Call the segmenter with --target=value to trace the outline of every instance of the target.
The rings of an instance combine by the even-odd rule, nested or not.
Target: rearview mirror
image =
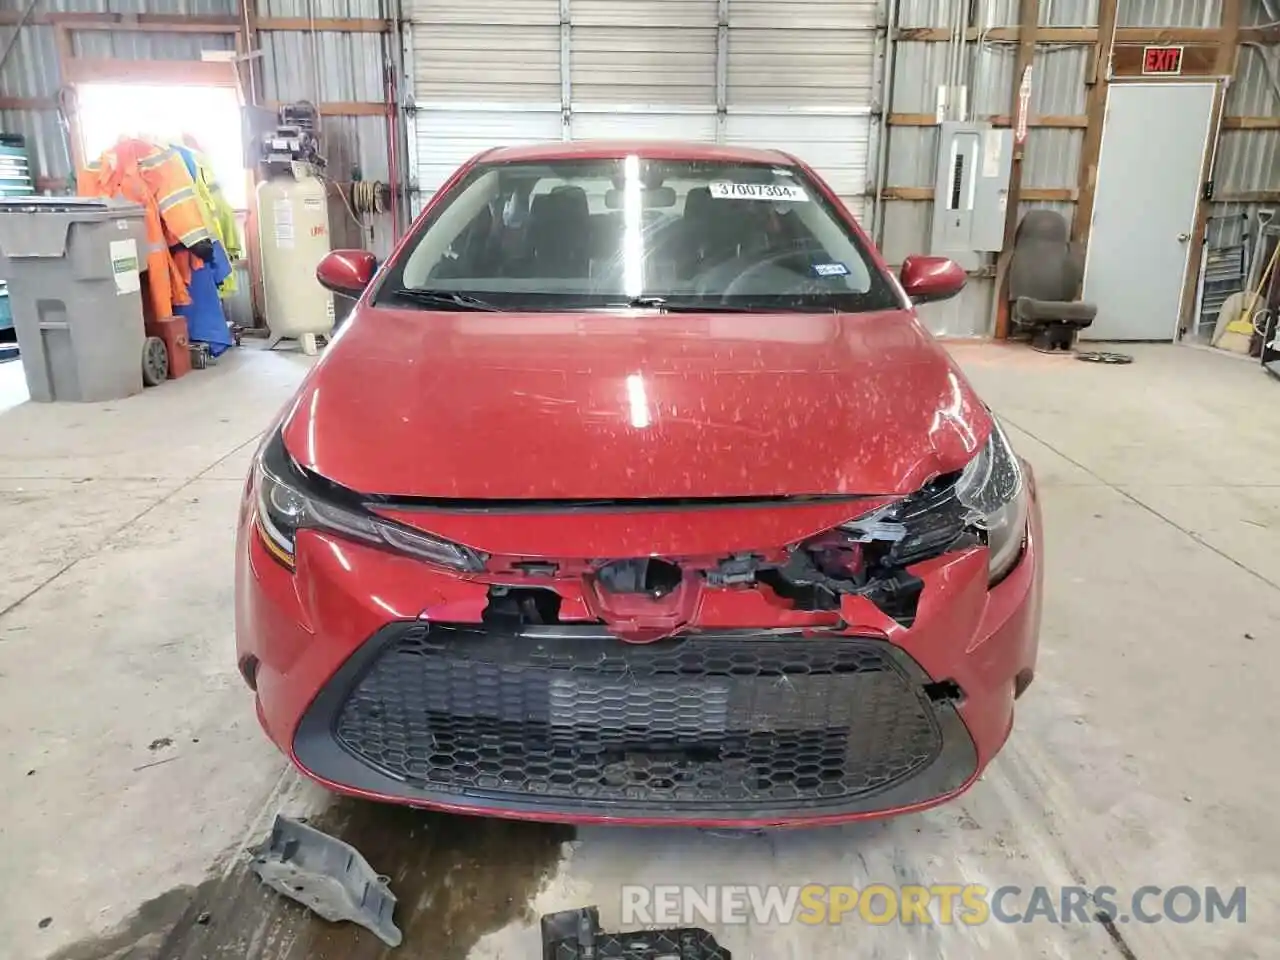
[[[673,207],[677,201],[677,195],[675,189],[667,186],[644,188],[640,193],[642,209],[663,209]],[[605,202],[606,208],[610,210],[620,210],[625,208],[625,191],[613,188],[606,191]]]
[[[899,277],[902,286],[913,304],[918,304],[946,300],[958,294],[966,284],[967,278],[965,271],[950,258],[927,256],[910,256],[903,261]]]
[[[316,278],[322,286],[340,295],[353,298],[358,297],[368,285],[376,272],[377,262],[375,256],[367,251],[347,249],[339,249],[328,253],[319,263],[316,270]]]

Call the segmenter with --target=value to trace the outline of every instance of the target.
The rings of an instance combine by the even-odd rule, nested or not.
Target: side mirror
[[[948,258],[928,256],[910,256],[903,261],[899,277],[902,287],[913,303],[918,304],[949,299],[959,293],[966,284],[967,278],[965,271],[956,263]]]
[[[339,249],[328,253],[319,263],[316,270],[316,279],[324,287],[340,295],[354,298],[359,296],[368,285],[376,272],[377,263],[374,254],[361,250]]]

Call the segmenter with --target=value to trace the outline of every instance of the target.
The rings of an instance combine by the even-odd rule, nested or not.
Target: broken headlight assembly
[[[1023,472],[1004,432],[994,417],[990,437],[976,456],[960,472],[934,479],[918,492],[841,527],[843,531],[869,547],[884,568],[899,569],[967,544],[982,543],[989,548],[989,583],[994,586],[1014,568],[1023,551],[1028,513],[1028,493]]]
[[[296,534],[301,529],[319,530],[465,572],[483,570],[483,558],[467,547],[447,541],[381,518],[364,507],[355,494],[305,471],[294,462],[286,450],[280,433],[276,432],[262,449],[254,469],[256,512],[255,524],[264,546],[273,557],[291,570],[295,567]]]
[[[1001,425],[993,415],[991,432],[985,447],[964,469],[955,483],[955,498],[966,510],[966,526],[974,528],[989,548],[989,578],[992,585],[1004,578],[1017,564],[1024,548],[1029,508],[1029,494],[1021,465]]]

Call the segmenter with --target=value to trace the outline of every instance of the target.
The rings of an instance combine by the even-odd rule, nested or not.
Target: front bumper
[[[1012,574],[988,591],[985,550],[975,547],[912,567],[925,584],[914,623],[904,628],[863,598],[845,598],[839,630],[802,628],[790,611],[761,626],[768,604],[742,602],[744,624],[726,624],[727,600],[700,632],[650,644],[628,644],[585,622],[497,635],[478,626],[487,587],[428,568],[421,563],[309,531],[300,536],[295,576],[268,558],[245,515],[238,552],[237,641],[242,663],[253,661],[259,716],[266,731],[308,776],[341,793],[450,811],[553,821],[760,826],[833,823],[919,810],[955,796],[971,784],[1005,741],[1012,723],[1013,703],[1034,672],[1040,601],[1040,513],[1033,502],[1026,552]]]
[[[976,750],[952,703],[933,697],[924,672],[898,648],[880,639],[751,632],[708,633],[645,644],[626,644],[597,626],[527,628],[518,634],[496,635],[476,625],[410,622],[387,625],[348,660],[309,707],[294,738],[294,756],[306,770],[349,788],[423,804],[440,803],[576,818],[583,816],[682,820],[690,817],[732,820],[760,817],[794,820],[830,812],[853,813],[920,803],[959,788],[976,771]]]

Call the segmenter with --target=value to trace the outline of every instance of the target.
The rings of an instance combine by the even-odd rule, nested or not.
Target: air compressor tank
[[[317,176],[296,170],[278,173],[261,182],[257,189],[258,224],[265,300],[265,318],[274,344],[282,339],[298,339],[305,353],[315,353],[315,335],[329,336],[334,325],[335,309],[332,294],[319,284],[315,275],[317,265],[331,248],[325,185]]]

